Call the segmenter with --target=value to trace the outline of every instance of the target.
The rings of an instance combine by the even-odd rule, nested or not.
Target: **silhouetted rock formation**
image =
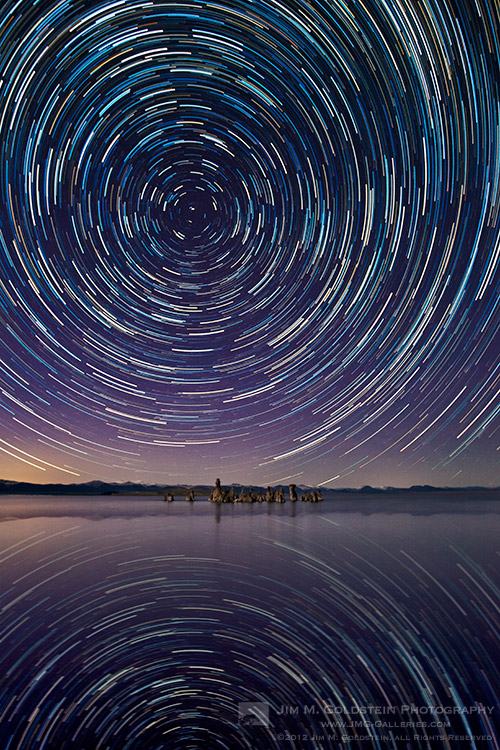
[[[210,494],[209,501],[217,503],[230,502],[229,495],[228,491],[221,487],[220,479],[217,477],[215,487]]]
[[[235,502],[250,503],[254,501],[254,496],[253,489],[251,489],[247,492],[243,487],[240,493],[235,498]]]
[[[222,487],[219,478],[217,478],[214,489],[210,492],[209,501],[216,503],[253,503],[255,502],[282,503],[286,502],[284,488],[280,486],[276,489],[270,486],[267,487],[265,494],[260,488],[256,491],[252,488],[247,489],[243,487],[238,491],[236,491],[234,485],[228,490]],[[301,501],[316,503],[323,500],[321,490],[304,490],[304,494],[300,497]],[[289,498],[291,502],[296,502],[298,498],[295,484],[289,484]],[[191,490],[186,500],[194,500],[194,490]]]
[[[186,501],[192,502],[196,500],[195,495],[194,489],[191,488],[189,492],[186,496]]]
[[[166,494],[164,499],[169,502],[173,502],[175,499],[171,491],[169,490]]]

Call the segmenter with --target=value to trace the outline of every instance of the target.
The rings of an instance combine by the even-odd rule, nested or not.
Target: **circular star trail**
[[[3,454],[49,471],[84,472],[159,469],[158,455],[172,448],[178,465],[224,466],[236,472],[286,472],[307,467],[316,482],[370,464],[390,451],[406,466],[423,459],[442,467],[458,456],[473,458],[476,437],[492,445],[498,404],[498,342],[500,162],[498,11],[494,3],[387,3],[163,2],[11,2],[3,12],[0,128],[2,148],[1,303],[3,319]]]
[[[495,560],[497,517],[431,516],[374,516],[369,523],[354,514],[303,512],[295,519],[258,512],[251,517],[224,510],[219,534],[213,534],[211,514],[195,516],[187,526],[184,504],[164,516],[156,510],[152,518],[90,520],[59,518],[11,521],[10,538],[0,562],[5,588],[2,594],[4,648],[0,656],[4,689],[0,703],[0,737],[6,750],[55,750],[59,748],[133,749],[256,750],[353,748],[363,750],[408,746],[417,750],[460,747],[497,748],[499,671],[498,666],[498,572]],[[268,713],[268,726],[243,721],[245,707],[261,703]]]

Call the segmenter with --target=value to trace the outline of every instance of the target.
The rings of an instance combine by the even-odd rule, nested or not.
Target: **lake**
[[[422,496],[344,496],[315,505],[299,503],[214,506],[206,501],[165,503],[158,497],[43,497],[5,496],[0,499],[1,650],[0,749],[5,750],[160,750],[269,750],[277,748],[500,748],[500,496],[493,494],[426,495]]]

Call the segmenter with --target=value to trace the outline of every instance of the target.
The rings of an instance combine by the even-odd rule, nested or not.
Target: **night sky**
[[[1,357],[0,477],[41,482],[99,479],[173,483],[225,482],[321,484],[334,487],[373,485],[499,485],[500,279],[500,17],[496,0],[253,1],[72,0],[7,2],[0,16],[0,263]]]

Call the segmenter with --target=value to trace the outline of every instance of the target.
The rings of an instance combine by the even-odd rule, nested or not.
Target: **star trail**
[[[361,514],[322,510],[318,514],[299,509],[297,519],[280,512],[223,513],[218,535],[208,503],[194,515],[180,502],[172,510],[147,500],[149,516],[115,517],[124,511],[115,499],[114,517],[74,518],[54,517],[52,510],[33,502],[34,512],[46,517],[0,523],[3,544],[0,565],[5,588],[0,595],[3,624],[1,662],[4,689],[0,698],[0,737],[6,750],[53,750],[64,747],[118,750],[180,748],[230,750],[331,749],[385,750],[389,748],[498,750],[499,705],[498,630],[500,595],[497,564],[498,514],[420,516],[375,514],[368,525]],[[269,706],[269,727],[238,722],[238,705],[255,700]],[[143,510],[145,501],[130,501]]]
[[[2,475],[14,479],[75,481],[75,477],[205,482],[220,474],[224,480],[267,483],[293,477],[310,484],[500,484],[498,467],[500,240],[500,120],[499,11],[495,1],[401,0],[356,2],[153,0],[30,2],[6,2],[0,15],[0,187],[1,433]]]

